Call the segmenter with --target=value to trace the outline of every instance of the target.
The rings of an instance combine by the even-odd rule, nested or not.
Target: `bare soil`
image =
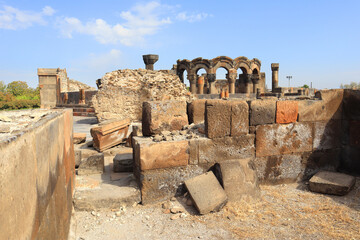
[[[182,216],[174,220],[169,219],[175,214],[165,213],[161,203],[146,206],[136,205],[132,207],[105,211],[91,212],[75,212],[74,215],[77,222],[76,239],[90,240],[103,239],[162,239],[166,240],[173,239],[360,239],[360,177],[357,181],[355,188],[347,196],[335,196],[319,194],[310,192],[305,183],[299,183],[271,186],[261,186],[261,198],[257,200],[249,199],[244,199],[237,203],[228,203],[220,212],[203,215],[199,215],[193,206],[188,206],[184,203],[186,198],[179,197],[174,201],[167,202],[175,206],[181,206],[185,208],[185,212]]]

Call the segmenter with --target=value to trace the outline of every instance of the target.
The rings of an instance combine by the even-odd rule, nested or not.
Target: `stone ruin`
[[[21,119],[10,113],[0,115],[0,128],[9,131],[0,133],[0,148],[5,158],[15,160],[9,163],[1,163],[0,181],[4,194],[0,196],[1,222],[11,227],[15,221],[25,227],[23,232],[10,227],[0,233],[0,238],[48,238],[55,235],[59,239],[65,239],[69,230],[72,202],[79,209],[89,209],[86,199],[79,198],[73,199],[76,165],[78,176],[104,173],[104,154],[112,152],[117,145],[126,143],[130,151],[113,159],[113,170],[117,172],[132,170],[139,188],[140,194],[131,199],[146,204],[164,201],[174,196],[183,195],[187,190],[199,213],[204,214],[221,209],[228,202],[236,202],[246,197],[259,198],[259,184],[283,184],[300,181],[309,181],[309,189],[318,192],[342,195],[350,191],[355,182],[354,177],[342,173],[360,174],[359,154],[360,110],[360,92],[355,90],[325,90],[306,93],[303,89],[293,92],[278,86],[278,64],[272,64],[273,78],[272,92],[267,92],[264,86],[265,79],[260,71],[260,61],[256,59],[219,57],[211,60],[197,59],[190,61],[178,61],[178,65],[169,71],[137,70],[120,70],[107,73],[98,83],[100,90],[71,92],[65,91],[66,72],[59,69],[38,69],[42,107],[56,109],[19,112]],[[88,148],[78,148],[73,145],[85,141],[86,134],[73,133],[72,115],[88,116],[95,113],[101,122],[90,130],[94,140],[83,144]],[[221,97],[213,80],[217,67],[229,67],[228,84],[229,97]],[[188,70],[191,94],[188,92],[181,79],[184,70]],[[202,67],[207,68],[207,75],[202,77],[195,74]],[[241,67],[245,75],[237,77],[233,72],[237,67]],[[20,193],[25,190],[27,195],[25,200]],[[19,181],[12,189],[6,186]],[[26,168],[18,169],[22,162],[26,164]],[[19,129],[14,122],[25,125]],[[155,64],[155,58],[146,64]],[[340,184],[334,180],[342,179]],[[55,220],[51,220],[55,213]]]

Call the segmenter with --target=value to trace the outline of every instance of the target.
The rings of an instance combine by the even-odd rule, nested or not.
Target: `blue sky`
[[[314,88],[338,88],[341,83],[360,82],[360,13],[360,1],[309,0],[295,1],[284,0],[232,1],[217,1],[213,0],[201,1],[133,1],[111,0],[93,1],[89,0],[63,1],[32,1],[18,0],[8,1],[0,0],[0,79],[6,83],[17,80],[27,81],[32,88],[38,85],[37,68],[66,68],[69,77],[94,86],[96,79],[101,78],[106,72],[127,68],[133,69],[145,67],[141,55],[150,53],[159,54],[160,58],[154,69],[170,69],[177,59],[212,58],[219,56],[258,58],[262,63],[261,71],[266,73],[267,86],[271,88],[271,63],[280,62],[279,79],[280,86],[288,86],[287,75],[293,75],[291,86],[299,86],[312,83]],[[225,70],[218,70],[219,78],[223,78]]]

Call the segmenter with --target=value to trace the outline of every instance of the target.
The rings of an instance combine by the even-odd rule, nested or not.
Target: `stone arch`
[[[179,59],[177,62],[177,71],[176,73],[179,77],[181,82],[184,83],[184,73],[185,69],[186,71],[189,75],[190,69],[191,71],[190,66],[190,61],[186,59],[181,61]]]

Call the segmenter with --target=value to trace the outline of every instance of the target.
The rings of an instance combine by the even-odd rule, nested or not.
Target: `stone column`
[[[85,104],[85,89],[79,89],[79,104]]]
[[[208,74],[207,73],[207,77],[209,85],[210,91],[209,93],[211,94],[215,94],[217,93],[215,85],[216,78],[216,74],[212,73]]]
[[[229,93],[234,94],[235,92],[235,83],[237,75],[237,71],[234,69],[230,69],[228,74],[227,75],[228,80],[229,84]]]
[[[246,74],[245,85],[245,93],[248,94],[252,91],[251,90],[249,84],[250,82],[251,84],[252,79],[251,81],[252,77],[252,74]]]
[[[187,77],[188,81],[189,79],[190,85],[190,91],[192,94],[196,94],[196,76],[197,78],[196,74],[188,74]]]
[[[273,63],[271,64],[272,76],[272,90],[274,93],[275,88],[278,88],[278,77],[279,63]]]
[[[256,74],[252,76],[253,86],[253,93],[257,93],[257,89],[259,88],[259,81],[260,79],[258,74]]]
[[[198,94],[203,94],[204,92],[204,76],[199,76],[198,79]]]
[[[145,64],[146,69],[150,70],[154,70],[154,63],[158,62],[159,56],[154,54],[149,54],[147,55],[143,55],[143,60]]]

